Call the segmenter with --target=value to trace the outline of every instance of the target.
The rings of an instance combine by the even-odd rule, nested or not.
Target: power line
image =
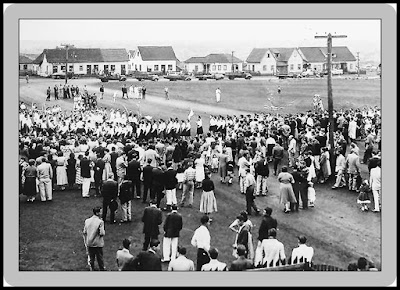
[[[75,46],[71,44],[62,44],[59,46],[61,46],[65,47],[66,53],[66,59],[65,76],[65,84],[67,84],[68,74],[68,50],[69,48],[73,48]]]

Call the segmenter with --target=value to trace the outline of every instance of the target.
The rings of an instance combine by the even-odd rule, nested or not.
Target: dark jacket
[[[100,180],[102,179],[103,171],[105,166],[105,162],[102,158],[98,158],[95,163],[94,172],[94,177],[96,180]]]
[[[150,165],[148,165],[143,168],[143,183],[147,185],[151,185],[152,183],[152,178],[153,174],[152,172],[154,167]]]
[[[128,201],[133,199],[132,188],[132,181],[130,180],[123,180],[122,184],[121,182],[119,197],[121,204],[128,202]]]
[[[116,199],[118,194],[118,185],[117,181],[108,179],[103,184],[102,191],[103,199],[105,200],[109,200]]]
[[[272,228],[277,228],[277,220],[274,218],[273,217],[264,215],[260,226],[259,229],[259,233],[258,240],[262,242],[263,239],[267,239],[268,237],[268,230]]]
[[[128,162],[128,166],[126,171],[127,175],[131,180],[135,180],[140,178],[141,171],[140,162],[136,160],[130,160],[132,161]]]
[[[90,163],[91,161],[85,157],[81,160],[80,164],[81,170],[81,176],[85,178],[91,178],[91,172]]]
[[[150,250],[146,251],[142,251],[133,259],[126,263],[126,267],[124,266],[125,269],[121,269],[123,270],[140,271],[162,271],[162,264],[160,255]]]
[[[181,230],[183,226],[183,222],[181,214],[175,211],[174,211],[170,213],[166,217],[163,228],[165,233],[165,237],[169,238],[178,237],[179,237],[180,230]]]
[[[142,218],[142,222],[144,223],[143,227],[143,231],[146,235],[155,236],[159,235],[159,225],[161,225],[162,221],[162,211],[158,208],[153,206],[149,206],[144,209],[144,212]]]
[[[118,157],[118,153],[114,151],[115,152],[111,152],[110,154],[111,158],[111,160],[110,164],[112,168],[116,168],[116,160]]]
[[[152,171],[152,187],[155,192],[158,192],[164,190],[164,183],[165,185],[164,178],[164,171],[159,167],[154,167]]]
[[[171,190],[175,188],[178,182],[176,177],[177,171],[171,168],[168,169],[168,170],[164,172],[164,179],[165,187],[167,190]]]
[[[260,175],[264,177],[268,177],[269,175],[269,167],[267,162],[264,162],[264,160],[259,160],[255,165],[255,176]]]

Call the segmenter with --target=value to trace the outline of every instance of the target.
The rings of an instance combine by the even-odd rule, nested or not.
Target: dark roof
[[[243,61],[238,58],[229,54],[210,54],[205,57],[192,57],[185,61],[185,63],[232,63],[232,62],[236,63],[240,63]]]
[[[262,59],[268,51],[271,51],[275,59],[279,62],[287,62],[295,48],[254,48],[248,57],[246,61],[249,63],[260,63]],[[276,53],[279,53],[279,56],[277,58]]]
[[[246,62],[253,63],[260,63],[262,59],[268,50],[268,48],[254,48],[251,52],[247,59],[246,58]]]
[[[186,63],[202,63],[206,62],[206,58],[204,57],[193,57],[189,58],[189,59],[184,62]]]
[[[325,47],[299,47],[300,50],[304,56],[306,61],[311,62],[326,62],[327,48]],[[335,56],[332,60],[334,62],[353,61],[357,60],[356,59],[352,53],[351,53],[347,47],[332,47],[332,53],[337,56]]]
[[[19,63],[22,64],[30,64],[34,61],[33,60],[25,56],[21,56],[20,54],[19,59]]]
[[[348,61],[356,61],[356,59],[355,57],[346,46],[342,46],[338,47],[332,47],[332,52],[335,56],[333,59],[333,61],[337,62]],[[326,55],[327,53],[327,49],[326,47],[322,47],[321,49],[324,54]]]
[[[125,49],[111,49],[89,48],[70,48],[68,51],[68,62],[72,63],[93,62],[119,62],[128,61],[128,55]],[[42,53],[32,62],[36,64],[41,64],[45,55],[49,63],[61,63],[65,62],[66,58],[66,53],[64,48],[58,48],[54,49],[44,49]]]
[[[173,60],[173,61],[177,60],[177,58],[173,49],[171,46],[138,46],[138,49],[141,55],[143,61],[162,60]]]

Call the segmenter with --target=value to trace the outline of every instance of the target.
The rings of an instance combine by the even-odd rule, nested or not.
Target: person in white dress
[[[220,91],[219,86],[216,90],[215,94],[216,96],[216,102],[219,103],[221,99],[221,89]]]
[[[196,182],[196,188],[200,188],[203,180],[204,180],[205,176],[204,166],[205,162],[201,155],[198,155],[195,161],[195,166],[196,174],[195,178]]]
[[[66,186],[67,185],[68,185],[67,171],[66,168],[67,162],[67,158],[63,155],[61,151],[57,153],[56,161],[57,163],[56,171],[57,179],[57,186],[59,186],[61,190],[65,190]]]

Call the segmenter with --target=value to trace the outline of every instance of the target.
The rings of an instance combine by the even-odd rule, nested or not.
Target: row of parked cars
[[[205,74],[201,73],[195,74],[187,74],[179,72],[172,73],[168,73],[162,77],[171,81],[176,81],[181,80],[186,81],[190,81],[194,79],[202,80],[206,80],[210,79],[219,80],[225,79],[226,77],[231,80],[238,78],[251,79],[252,77],[251,73],[239,72],[235,72],[223,74],[218,73],[210,74]],[[158,81],[161,76],[157,74],[149,72],[142,72],[137,71],[126,74],[128,75],[113,74],[103,75],[99,77],[102,82],[107,82],[110,80],[126,81],[127,76],[134,78],[140,81],[145,80]]]

